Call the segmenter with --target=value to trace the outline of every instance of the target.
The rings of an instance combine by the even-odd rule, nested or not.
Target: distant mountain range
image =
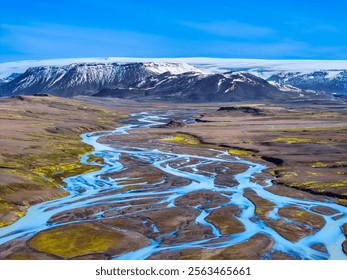
[[[293,61],[279,63],[259,60],[226,60],[220,59],[215,61],[191,58],[193,65],[176,61],[174,62],[165,62],[153,58],[154,62],[114,62],[110,59],[87,59],[87,63],[80,59],[76,59],[79,63],[63,64],[74,60],[40,61],[27,62],[26,66],[35,65],[39,66],[25,68],[24,62],[0,64],[0,97],[25,94],[48,93],[63,97],[72,97],[78,95],[90,95],[125,98],[203,102],[210,101],[235,101],[273,99],[308,97],[325,93],[343,95],[347,93],[347,69],[347,62],[343,61],[334,64],[330,61],[329,63],[319,62],[314,65],[298,61],[296,65]],[[10,71],[14,71],[10,75],[6,76]],[[27,69],[22,73],[17,73],[22,70]]]
[[[277,74],[270,76],[267,80],[271,82],[274,82],[280,85],[289,85],[305,90],[310,90],[321,91],[338,95],[347,95],[347,70],[343,70],[339,71],[316,71],[309,73],[292,72],[282,73]]]
[[[96,96],[138,99],[163,100],[197,102],[259,100],[273,98],[278,98],[298,96],[298,92],[282,91],[264,80],[249,73],[235,72],[208,74],[197,68],[184,63],[162,63],[84,63],[59,66],[42,66],[30,68],[22,74],[0,85],[0,96],[9,96],[13,95],[47,93],[63,97],[72,97],[78,95],[92,95]]]
[[[49,93],[63,97],[70,97],[78,95],[92,95],[97,93],[102,89],[118,87],[123,88],[129,88],[133,84],[143,81],[149,77],[154,77],[163,73],[169,73],[173,75],[189,72],[203,73],[200,70],[187,64],[179,63],[131,63],[127,64],[107,63],[81,63],[59,66],[40,66],[30,68],[20,75],[15,77],[8,82],[0,84],[0,95],[5,96],[24,94]]]
[[[113,87],[115,88],[106,88],[94,95],[96,96],[126,98],[144,98],[158,100],[164,100],[198,102],[229,101],[260,100],[272,98],[282,98],[286,95],[289,96],[297,93],[282,92],[276,87],[270,84],[266,81],[262,79],[247,73],[235,72],[229,72],[221,74],[207,74],[191,72],[174,75],[167,72],[156,76],[150,76],[143,80],[133,84],[127,88]]]

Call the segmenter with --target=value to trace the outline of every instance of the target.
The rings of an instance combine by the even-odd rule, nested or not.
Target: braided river
[[[198,240],[177,242],[173,244],[164,243],[162,238],[149,238],[150,244],[136,250],[112,256],[112,259],[145,259],[162,251],[171,251],[198,248],[207,250],[228,247],[245,242],[258,233],[268,236],[274,241],[272,250],[281,251],[297,259],[347,259],[347,255],[343,253],[341,245],[345,239],[340,227],[347,222],[347,208],[328,200],[311,200],[277,195],[267,190],[272,184],[271,180],[266,179],[262,184],[255,182],[252,178],[266,169],[265,165],[253,162],[231,155],[226,151],[210,148],[210,152],[213,156],[180,153],[163,150],[158,147],[128,146],[127,143],[120,144],[103,144],[98,140],[102,137],[116,137],[121,135],[130,134],[137,129],[144,129],[166,123],[170,118],[170,112],[138,113],[132,115],[133,120],[123,126],[110,131],[88,133],[81,135],[83,142],[93,146],[95,150],[90,154],[82,156],[81,160],[82,164],[92,164],[101,166],[100,170],[71,177],[65,179],[66,186],[62,187],[70,194],[62,198],[41,203],[30,207],[25,216],[9,226],[0,228],[0,244],[21,238],[29,238],[42,231],[63,225],[89,221],[97,221],[122,216],[120,210],[128,207],[123,203],[130,202],[134,206],[138,200],[157,198],[156,204],[164,205],[168,208],[176,207],[175,201],[181,197],[197,191],[209,191],[224,197],[224,201],[221,205],[206,207],[199,205],[191,206],[200,213],[195,219],[195,223],[210,228],[212,235]],[[290,205],[312,213],[312,207],[327,207],[334,210],[334,214],[327,215],[314,213],[323,217],[325,224],[319,229],[309,228],[314,232],[295,242],[286,239],[256,215],[256,205],[244,195],[247,189],[254,191],[260,198],[268,200],[275,205],[269,214],[269,219],[275,221],[279,219],[278,210],[283,207]],[[189,183],[169,188],[149,188],[145,191],[135,191],[131,190],[118,193],[114,191],[128,186],[123,182],[134,178],[110,178],[107,174],[120,172],[125,168],[119,158],[125,155],[136,158],[163,173],[186,179]],[[212,211],[235,204],[241,211],[235,218],[244,225],[244,232],[226,235],[215,225],[206,219]],[[216,174],[212,172],[201,171],[204,166],[230,164],[240,164],[247,167],[244,172],[233,174],[237,184],[225,185],[221,188],[216,186],[215,181]],[[87,219],[76,219],[58,223],[51,219],[60,213],[80,208],[108,204],[113,204],[114,216],[109,215],[105,216],[105,209],[95,213]],[[104,163],[87,162],[91,155],[103,157]],[[314,249],[313,244],[324,244],[325,250]],[[160,233],[160,229],[153,223],[151,227],[154,233]],[[166,237],[177,235],[180,229],[167,233]],[[296,220],[285,219],[287,223],[299,224]],[[132,215],[146,211],[143,209],[137,209]],[[146,182],[141,182],[142,190],[146,187]],[[117,207],[117,201],[123,202]],[[266,259],[271,257],[262,256]]]

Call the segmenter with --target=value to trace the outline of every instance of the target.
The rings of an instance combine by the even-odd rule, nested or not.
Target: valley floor
[[[217,104],[182,104],[142,103],[116,99],[98,98],[62,99],[51,97],[18,97],[0,100],[0,144],[0,226],[7,226],[22,216],[31,205],[65,196],[76,191],[58,187],[66,183],[62,179],[80,174],[103,170],[105,161],[114,159],[98,153],[87,158],[85,164],[80,162],[83,155],[92,152],[91,146],[81,143],[79,135],[86,132],[110,129],[114,126],[139,125],[139,113],[145,112],[151,115],[165,115],[164,121],[167,125],[140,126],[129,133],[103,135],[98,141],[116,150],[123,169],[109,169],[95,177],[90,185],[107,186],[107,180],[117,182],[117,189],[93,191],[82,187],[75,195],[92,193],[80,200],[78,205],[52,214],[48,219],[49,227],[42,226],[42,231],[1,244],[0,259],[55,259],[80,258],[84,259],[133,258],[132,252],[137,252],[137,256],[155,259],[283,259],[316,257],[329,258],[325,240],[314,239],[308,246],[317,253],[289,252],[276,246],[276,242],[301,245],[312,236],[324,231],[327,223],[346,219],[347,193],[347,113],[346,106],[338,104]],[[238,161],[238,157],[267,168],[262,171],[252,173],[246,188],[236,175],[245,174],[252,164]],[[245,209],[225,197],[238,195],[255,212],[246,217]],[[151,156],[146,154],[140,155],[141,148],[161,151],[151,159],[163,163],[156,165],[149,164]],[[246,219],[258,228],[262,225],[266,231],[253,231],[241,219]],[[174,190],[176,194],[173,208],[167,193]],[[184,192],[184,186],[195,186],[193,182],[199,182],[199,187]],[[347,242],[342,240],[337,246],[347,252]],[[341,223],[340,233],[347,234],[347,224]],[[152,249],[150,256],[140,252],[142,248]],[[213,187],[204,189],[208,184],[213,173]],[[245,232],[250,235],[236,243],[238,236],[246,236]],[[282,202],[281,197],[289,198],[292,203]],[[170,156],[174,157],[166,166],[164,162]],[[55,208],[47,205],[47,213]],[[266,187],[266,196],[260,189]],[[190,155],[184,158],[173,155]],[[299,206],[306,201],[308,206]],[[129,150],[124,147],[137,147]],[[104,197],[106,191],[110,197]]]

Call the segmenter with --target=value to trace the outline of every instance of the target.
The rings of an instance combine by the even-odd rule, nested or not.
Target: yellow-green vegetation
[[[228,150],[229,154],[234,155],[243,156],[247,156],[251,155],[251,152],[250,151],[239,149],[233,148]]]
[[[315,162],[313,165],[312,163],[312,167],[317,168],[325,167],[329,167],[329,164],[322,162],[319,161]]]
[[[289,171],[281,173],[281,178],[286,180],[296,178],[294,177],[298,177],[298,173],[294,171]]]
[[[16,220],[19,218],[24,216],[26,212],[24,210],[28,208],[24,206],[17,206],[10,203],[0,198],[0,216],[3,216],[7,214],[7,215],[6,219],[4,219],[0,220],[0,227],[6,226],[11,224]]]
[[[268,215],[268,214],[273,208],[274,204],[267,200],[263,199],[262,198],[262,202],[264,202],[264,204],[260,204],[256,205],[256,210],[255,212],[258,216],[263,218],[263,217]]]
[[[243,232],[245,229],[243,224],[235,217],[231,208],[227,206],[213,211],[206,219],[208,221],[214,224],[215,226],[219,228],[222,234],[231,234]]]
[[[317,168],[323,168],[328,167],[332,168],[347,167],[347,162],[345,161],[330,162],[326,162],[318,161],[313,164],[312,163],[312,167]]]
[[[197,145],[201,144],[201,142],[198,137],[189,134],[183,133],[176,133],[171,137],[162,139],[162,141],[174,142],[174,143],[186,145]]]
[[[15,114],[5,114],[0,117],[3,119],[12,120],[23,119],[24,117],[23,115]]]
[[[62,180],[67,177],[100,169],[100,166],[86,165],[80,163],[80,157],[85,154],[93,151],[92,147],[81,142],[79,135],[58,135],[51,133],[42,132],[35,135],[46,141],[45,150],[50,152],[12,155],[8,155],[8,159],[6,163],[0,163],[1,166],[6,165],[14,168],[8,172],[13,172],[21,174],[26,174],[39,184],[50,182],[55,186],[64,184]],[[37,141],[41,141],[38,138]]]
[[[327,141],[317,140],[309,138],[305,138],[287,137],[277,137],[277,138],[267,141],[270,142],[283,142],[287,144],[293,144],[308,143],[325,144],[329,143]]]
[[[270,175],[275,176],[277,176],[283,172],[284,168],[283,167],[279,167],[277,166],[268,171]]]
[[[267,218],[269,212],[272,211],[275,205],[275,204],[268,200],[262,198],[257,195],[253,190],[247,189],[246,188],[245,195],[248,199],[252,201],[256,208],[255,210],[255,214],[259,216],[260,218],[265,219]]]
[[[103,226],[93,223],[81,223],[77,224],[62,226],[41,232],[36,235],[28,242],[29,246],[39,251],[49,253],[64,258],[69,258],[92,253],[97,253],[106,251],[119,242],[124,240],[126,236],[123,233],[115,231]]]
[[[95,162],[100,164],[104,164],[104,159],[101,157],[93,155],[90,155],[88,158],[87,162]]]
[[[346,205],[347,207],[347,199],[338,199],[338,202],[343,205]]]
[[[319,215],[307,211],[294,206],[286,206],[279,209],[278,214],[283,217],[287,218],[302,224],[304,225],[308,225],[314,228],[318,229],[322,228],[325,224],[325,221],[323,217]]]
[[[39,175],[51,182],[56,183],[60,185],[64,185],[63,179],[72,176],[89,172],[95,171],[100,169],[100,167],[98,166],[85,165],[80,163],[77,160],[76,162],[70,163],[65,163],[49,166],[39,167],[34,169],[34,172]]]
[[[324,192],[325,189],[326,191],[326,188],[337,188],[346,187],[347,185],[347,180],[340,180],[336,181],[325,182],[317,181],[312,181],[297,183],[293,183],[289,185],[292,187],[299,187],[312,188],[316,188],[319,193],[319,191]]]

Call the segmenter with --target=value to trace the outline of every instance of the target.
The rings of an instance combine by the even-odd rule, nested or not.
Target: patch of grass
[[[50,152],[42,153],[35,153],[12,155],[3,155],[9,158],[9,162],[0,162],[0,166],[3,166],[14,169],[15,173],[24,174],[32,180],[34,180],[41,185],[43,182],[50,182],[56,185],[64,185],[63,180],[64,178],[88,172],[99,170],[99,166],[81,164],[80,161],[81,156],[85,154],[94,151],[92,147],[81,142],[79,136],[73,135],[66,139],[64,135],[53,135],[46,136],[50,133],[39,133],[44,135],[45,139],[50,139],[46,142],[45,147]],[[60,140],[64,137],[64,141]],[[40,178],[44,181],[38,179]]]
[[[7,115],[2,115],[0,118],[3,119],[10,120],[14,120],[23,119],[24,117],[23,115],[15,114],[5,114]]]
[[[305,138],[287,137],[280,137],[267,141],[270,142],[283,142],[287,144],[293,144],[310,143],[321,144],[325,144],[329,143],[327,141],[317,140],[309,138]]]
[[[100,164],[104,164],[105,163],[103,158],[98,156],[92,155],[91,154],[88,158],[87,162],[92,163],[90,162],[95,162]]]
[[[282,178],[286,180],[291,179],[298,177],[298,173],[294,171],[291,172],[287,171],[288,172],[283,172],[281,175]]]
[[[302,224],[311,226],[318,229],[322,228],[325,224],[325,222],[324,218],[319,215],[312,213],[294,206],[286,206],[284,207],[279,209],[278,214],[283,217],[287,218]]]
[[[48,181],[52,182],[59,185],[65,185],[65,184],[62,179],[80,174],[86,173],[94,171],[100,170],[100,166],[86,165],[82,164],[78,161],[71,163],[66,163],[58,164],[50,166],[38,167],[33,170],[36,174],[40,175]]]
[[[275,204],[268,200],[262,198],[256,194],[257,193],[249,189],[247,189],[245,193],[245,195],[255,206],[256,207],[255,212],[256,215],[263,219],[265,219],[268,217],[268,213],[274,209]]]
[[[9,225],[13,223],[13,221],[8,221],[0,220],[0,227],[4,227]]]
[[[1,199],[0,200],[0,215],[6,214],[8,212],[13,209],[13,206],[9,203]]]
[[[124,234],[97,225],[92,223],[80,223],[76,225],[69,225],[58,227],[38,233],[28,242],[29,246],[39,251],[48,253],[65,258],[70,258],[86,254],[103,252],[108,250],[112,246],[125,238]]]
[[[4,215],[6,215],[6,219],[1,219],[0,222],[0,227],[6,226],[11,224],[16,220],[24,216],[26,212],[24,211],[28,208],[26,207],[14,205],[2,199],[0,199],[0,217]]]
[[[178,144],[189,145],[200,145],[201,143],[200,139],[197,137],[189,134],[183,133],[176,133],[171,137],[162,139],[162,141],[173,142]]]
[[[233,148],[228,150],[229,154],[234,155],[243,156],[247,156],[251,155],[251,151],[250,153],[249,151],[240,149]]]
[[[338,199],[338,202],[343,205],[347,206],[347,199]]]
[[[315,162],[313,165],[312,163],[312,167],[317,168],[325,167],[329,167],[329,164],[322,162],[319,161]]]
[[[340,180],[336,181],[325,182],[317,181],[312,181],[297,183],[293,183],[289,185],[292,187],[298,187],[313,188],[322,189],[322,193],[323,192],[325,188],[339,188],[346,187],[347,185],[347,180]]]

